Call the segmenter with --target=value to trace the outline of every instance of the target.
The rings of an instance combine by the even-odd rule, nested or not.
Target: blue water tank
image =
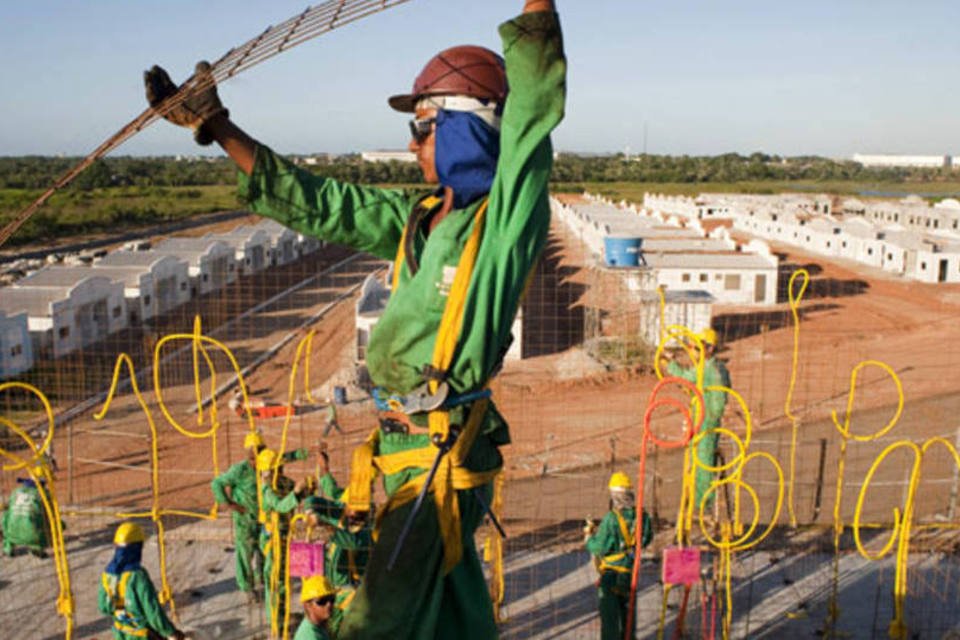
[[[608,236],[604,238],[605,262],[607,266],[626,267],[635,267],[640,265],[641,253],[642,238],[638,237],[618,237]]]

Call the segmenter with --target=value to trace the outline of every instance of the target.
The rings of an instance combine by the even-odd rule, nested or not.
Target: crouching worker
[[[140,526],[132,522],[124,522],[117,528],[114,539],[115,555],[101,576],[98,595],[98,611],[113,617],[113,637],[118,640],[167,638],[173,640],[185,640],[186,636],[173,625],[163,610],[150,577],[140,564],[145,536]]]
[[[610,510],[597,526],[590,520],[584,530],[586,548],[595,558],[600,575],[599,584],[599,610],[601,621],[601,640],[619,640],[625,637],[625,629],[629,603],[631,574],[633,569],[636,529],[635,497],[629,477],[620,471],[612,474],[608,485],[610,496]],[[653,539],[652,522],[645,510],[642,515],[642,546],[646,547]]]
[[[334,637],[330,630],[330,621],[333,614],[334,606],[337,590],[334,586],[325,576],[315,575],[303,579],[302,583],[300,600],[304,608],[304,618],[299,626],[293,640],[329,640]]]
[[[3,534],[3,553],[8,556],[13,556],[17,546],[25,546],[35,557],[46,558],[46,549],[50,543],[50,529],[43,503],[42,491],[45,497],[49,497],[44,481],[42,468],[39,463],[34,469],[33,476],[26,478],[17,478],[17,485],[10,494],[7,508],[4,513],[2,522]],[[41,478],[39,484],[33,478]]]

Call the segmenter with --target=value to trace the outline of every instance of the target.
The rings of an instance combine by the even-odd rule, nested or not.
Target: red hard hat
[[[403,112],[414,112],[417,101],[422,97],[434,95],[464,95],[502,103],[508,92],[504,61],[497,53],[483,47],[470,45],[463,45],[447,49],[434,56],[424,67],[415,80],[411,94],[396,95],[389,98],[388,102],[393,109]]]

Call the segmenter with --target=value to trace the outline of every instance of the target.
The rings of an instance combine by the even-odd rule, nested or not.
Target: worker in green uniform
[[[346,511],[343,499],[344,491],[329,470],[329,454],[322,446],[318,496],[307,497],[304,502],[304,509],[313,525],[325,525],[331,529],[324,550],[324,575],[337,590],[334,608],[329,627],[332,634],[337,635],[345,611],[354,598],[356,590],[365,571],[373,541],[373,533],[370,519],[358,518]]]
[[[730,376],[725,364],[715,357],[718,339],[715,329],[707,328],[698,335],[703,345],[704,352],[703,381],[704,418],[700,430],[701,434],[720,427],[727,401],[727,393],[709,387],[731,387]],[[704,469],[701,465],[716,466],[715,458],[720,434],[715,432],[705,434],[696,446],[696,455],[699,462],[695,472],[695,509],[699,509],[703,500],[714,480],[714,472]],[[670,358],[665,369],[669,375],[682,378],[697,385],[697,363],[685,368]],[[713,502],[714,493],[710,493],[705,508],[710,508]],[[692,345],[695,350],[697,345]]]
[[[265,447],[258,453],[256,463],[257,470],[261,475],[261,514],[260,547],[265,559],[264,571],[265,603],[267,617],[273,627],[281,623],[283,616],[284,600],[286,596],[285,581],[287,538],[289,534],[290,522],[293,513],[300,504],[300,500],[310,492],[312,488],[308,478],[296,482],[283,474],[283,460],[278,461],[278,453]]]
[[[333,615],[334,603],[337,592],[336,587],[324,576],[317,575],[304,578],[302,582],[300,600],[304,608],[304,617],[295,634],[294,640],[330,640],[335,636],[330,627],[330,622]]]
[[[145,536],[140,526],[132,522],[124,522],[117,528],[114,538],[115,551],[112,559],[101,576],[98,594],[98,608],[101,613],[113,617],[113,637],[118,640],[165,638],[173,640],[184,640],[185,635],[172,624],[161,606],[154,586],[147,572],[141,565],[142,550]]]
[[[361,512],[369,508],[370,465],[377,465],[388,498],[366,574],[340,630],[341,638],[430,638],[455,632],[465,639],[495,637],[497,631],[473,536],[489,504],[493,479],[503,465],[499,447],[510,442],[507,424],[490,399],[487,388],[511,342],[510,332],[524,288],[546,242],[549,225],[548,182],[554,157],[549,135],[564,116],[566,69],[559,20],[552,0],[525,0],[522,15],[500,26],[504,58],[482,47],[460,46],[443,51],[427,63],[410,93],[390,98],[392,108],[412,114],[410,150],[415,153],[426,182],[438,185],[432,193],[358,186],[311,174],[259,143],[234,124],[213,88],[188,95],[177,107],[162,109],[167,120],[191,128],[200,144],[216,141],[240,168],[240,192],[252,210],[300,232],[396,261],[391,297],[369,340],[366,363],[377,392],[380,426],[353,455],[349,508]],[[148,101],[156,108],[177,90],[165,71],[155,66],[145,74]],[[415,502],[432,467],[441,468],[427,488],[433,499]],[[199,63],[196,72],[201,81],[211,74],[208,64]]]
[[[598,525],[588,520],[584,529],[586,549],[595,557],[595,563],[600,574],[598,593],[602,640],[620,640],[624,639],[629,603],[631,575],[633,569],[636,531],[636,519],[635,498],[629,477],[620,471],[611,475],[608,485],[611,505],[610,510]],[[642,546],[646,547],[653,539],[652,521],[644,509],[642,516]]]
[[[236,582],[239,590],[248,594],[248,600],[255,601],[259,599],[258,586],[263,584],[263,572],[264,558],[259,545],[260,525],[258,514],[256,467],[257,456],[266,446],[260,432],[250,432],[244,438],[244,448],[248,454],[246,459],[231,466],[211,482],[211,488],[217,503],[232,511],[236,560]],[[284,461],[304,460],[309,456],[306,448],[284,453]]]
[[[41,479],[39,485],[33,478],[42,478],[42,468],[37,464],[33,477],[17,478],[15,487],[9,496],[7,507],[3,514],[2,524],[3,534],[3,551],[6,556],[13,556],[18,546],[24,546],[35,556],[42,558],[47,556],[46,549],[50,544],[51,537],[49,524],[41,495],[49,497],[45,484]]]

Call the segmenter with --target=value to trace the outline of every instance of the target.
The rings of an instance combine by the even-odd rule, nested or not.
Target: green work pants
[[[234,514],[233,522],[234,532],[236,575],[236,583],[239,590],[245,592],[253,591],[258,584],[263,584],[263,577],[264,557],[258,543],[260,526],[255,519],[236,517],[240,514]]]
[[[429,494],[417,515],[392,570],[386,568],[401,530],[413,505],[412,501],[386,514],[382,519],[379,537],[372,551],[366,573],[354,599],[346,611],[338,635],[338,640],[432,640],[436,639],[487,640],[498,636],[489,595],[474,541],[474,534],[483,517],[483,509],[470,490],[458,490],[463,554],[459,563],[445,576],[443,570],[443,551],[434,499]],[[491,490],[488,485],[480,489],[489,503]]]
[[[599,613],[601,624],[601,640],[623,640],[627,622],[631,574],[611,571],[605,571],[602,575],[599,583],[598,596]],[[635,615],[633,629],[636,629],[636,617]],[[635,633],[631,633],[632,638]]]

